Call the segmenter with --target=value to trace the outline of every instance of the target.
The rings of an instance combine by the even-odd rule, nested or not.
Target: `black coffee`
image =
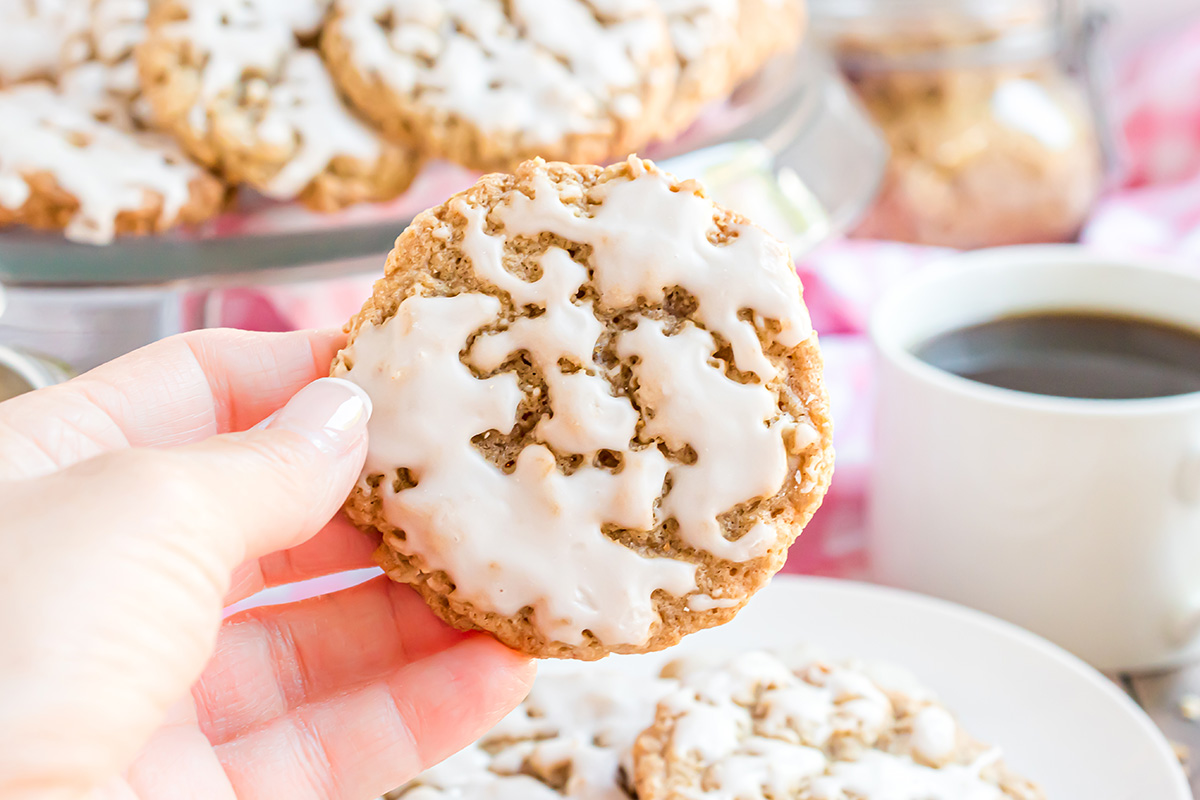
[[[1200,391],[1200,332],[1146,319],[1087,312],[1046,312],[1008,317],[940,335],[917,348],[914,355],[937,368],[983,383],[1023,392],[1072,398],[1127,399],[1163,397]]]

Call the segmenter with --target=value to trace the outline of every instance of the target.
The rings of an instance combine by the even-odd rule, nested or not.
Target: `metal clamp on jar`
[[[1070,240],[1076,236],[1115,161],[1111,137],[1097,101],[1094,49],[1097,17],[1080,14],[1061,0],[813,0],[813,25],[830,46],[890,144],[892,156],[883,191],[855,235],[959,248]]]

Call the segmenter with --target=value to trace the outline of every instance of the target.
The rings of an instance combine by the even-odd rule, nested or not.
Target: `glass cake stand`
[[[407,194],[392,203],[360,206],[334,215],[315,214],[293,204],[272,203],[248,194],[239,198],[238,210],[197,229],[97,246],[71,243],[56,235],[17,230],[0,231],[0,276],[7,302],[0,324],[0,346],[40,359],[67,368],[44,372],[55,375],[86,369],[171,333],[205,327],[223,290],[286,281],[308,281],[381,271],[385,254],[414,215],[473,183],[478,175],[442,162],[430,163]],[[642,152],[682,178],[699,177],[719,201],[750,216],[788,241],[799,255],[821,240],[850,226],[864,211],[877,190],[887,158],[886,146],[825,53],[809,46],[773,61],[725,102],[711,108],[678,140],[655,145]]]

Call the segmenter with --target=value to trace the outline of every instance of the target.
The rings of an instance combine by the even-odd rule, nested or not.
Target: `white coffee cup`
[[[1012,314],[1071,309],[1144,317],[1200,330],[1200,280],[1169,264],[1140,264],[1105,258],[1071,246],[1002,248],[955,256],[885,296],[873,315],[871,332],[879,357],[876,452],[870,496],[870,544],[875,577],[882,582],[954,600],[1015,622],[1060,644],[1103,670],[1135,670],[1167,666],[1200,654],[1200,393],[1139,400],[1086,400],[1037,395],[993,387],[945,372],[918,359],[911,351],[937,335]]]

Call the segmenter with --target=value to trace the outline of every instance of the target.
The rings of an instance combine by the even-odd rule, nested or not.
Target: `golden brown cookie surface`
[[[789,546],[825,495],[832,467],[831,431],[817,345],[786,246],[706,198],[694,183],[679,183],[647,162],[632,160],[606,169],[527,161],[514,176],[494,175],[418,218],[398,240],[375,294],[351,324],[351,339],[332,371],[365,387],[374,401],[370,456],[346,511],[358,525],[384,533],[378,556],[392,578],[413,584],[441,616],[457,626],[488,629],[508,645],[534,655],[591,659],[613,652],[644,652],[669,646],[688,633],[727,621],[782,565]]]

